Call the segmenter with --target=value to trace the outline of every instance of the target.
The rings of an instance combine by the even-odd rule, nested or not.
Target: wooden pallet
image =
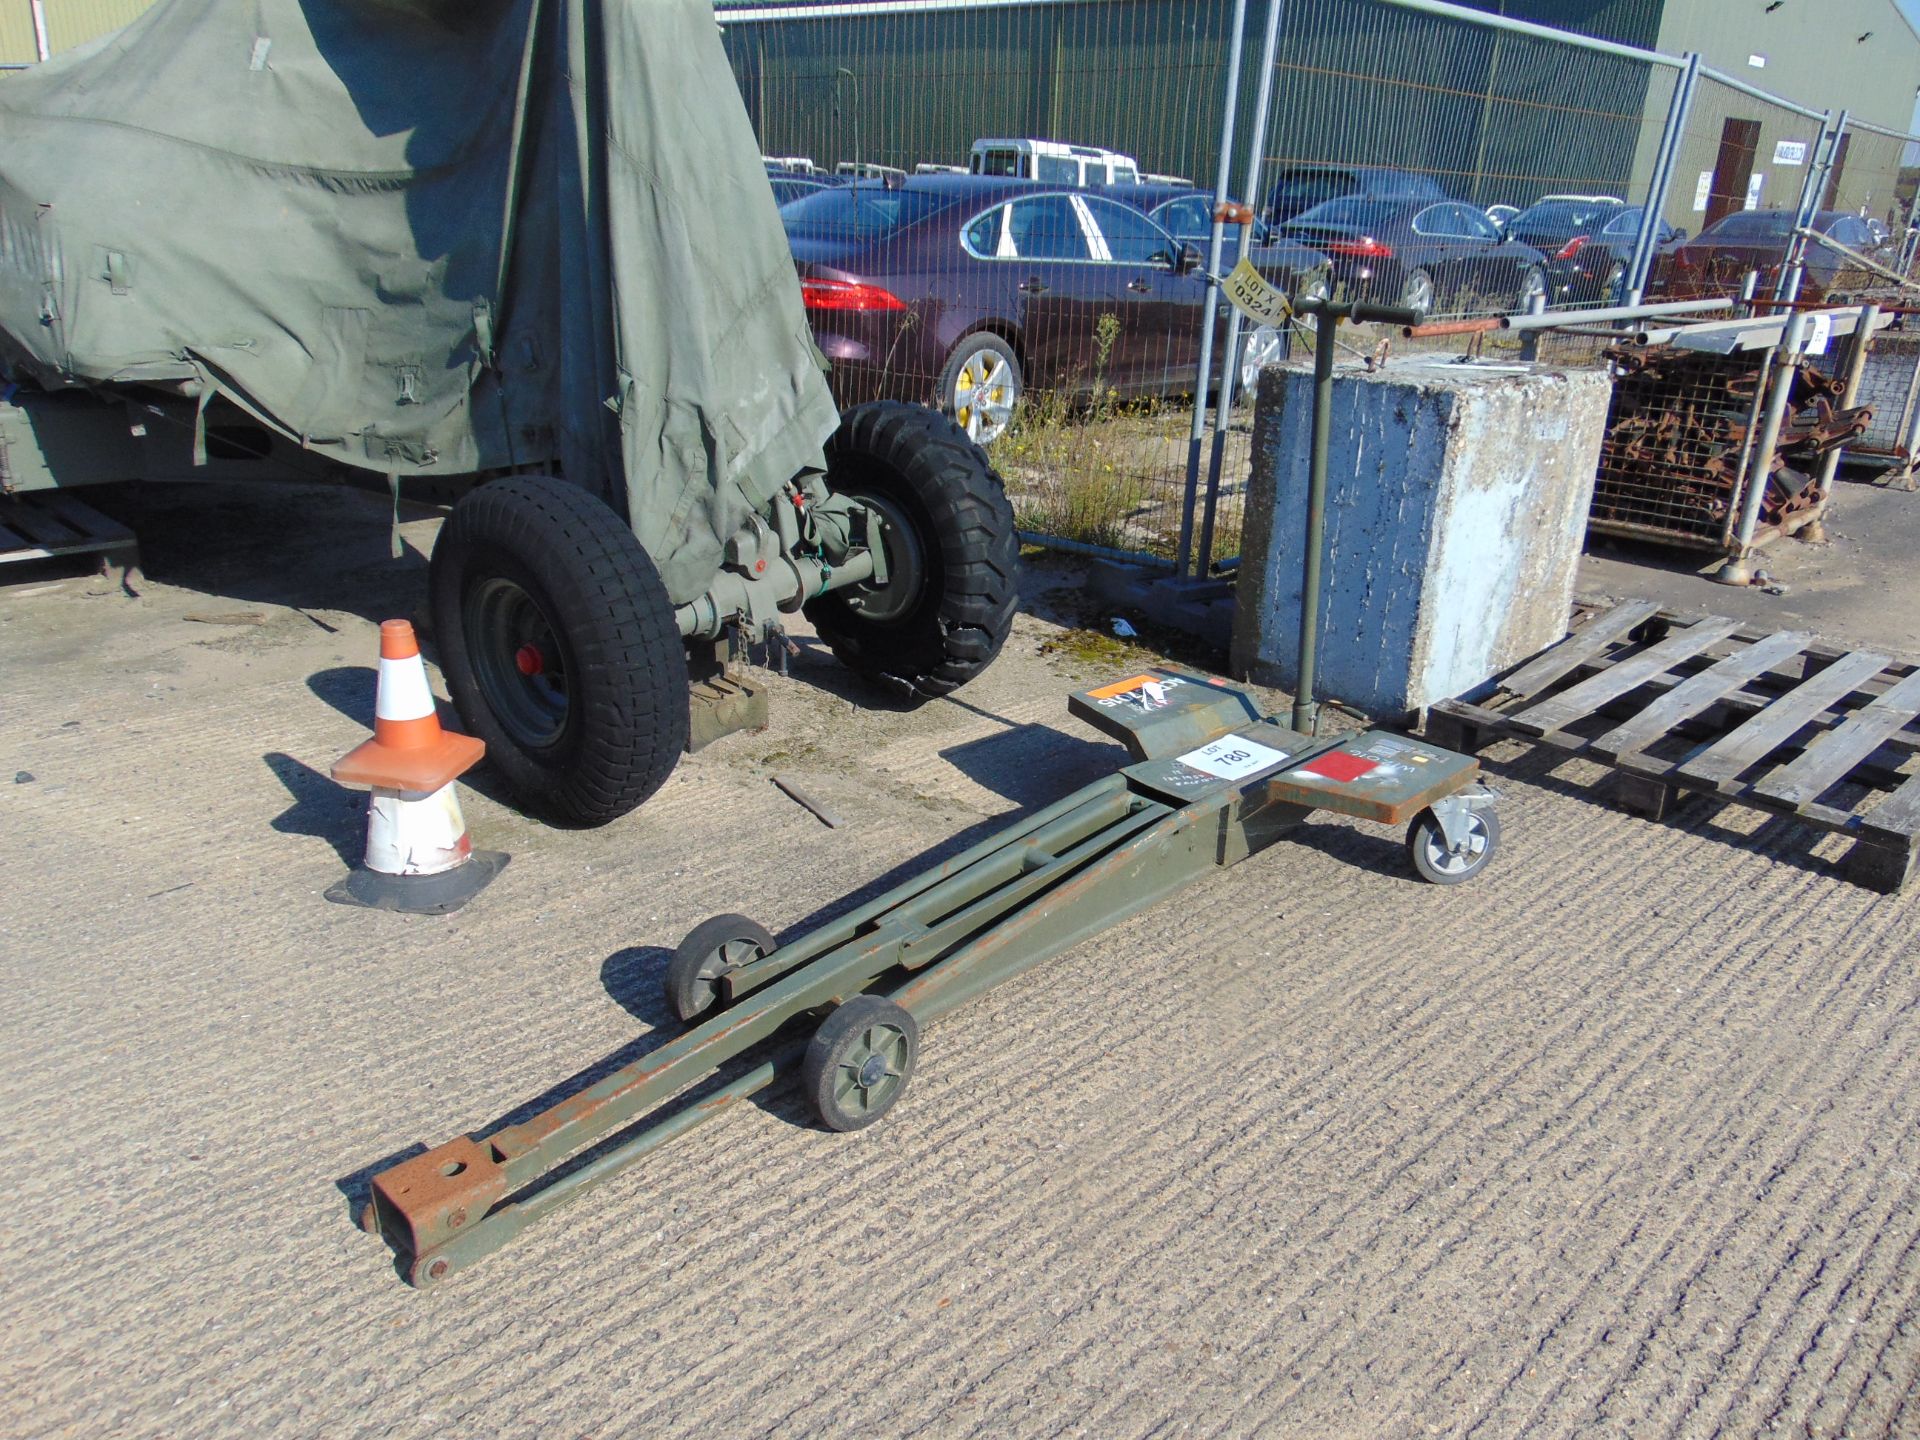
[[[130,569],[138,565],[138,541],[131,530],[63,491],[39,491],[0,497],[0,564],[92,553],[100,554],[103,567],[115,559]]]
[[[1920,828],[1920,738],[1920,668],[1879,653],[1839,649],[1803,632],[1768,632],[1719,617],[1682,617],[1645,600],[1589,609],[1564,640],[1516,668],[1480,703],[1450,700],[1431,707],[1427,733],[1438,742],[1471,753],[1501,736],[1546,745],[1613,767],[1615,799],[1637,813],[1661,819],[1679,792],[1698,791],[1785,816],[1855,840],[1845,862],[1849,880],[1883,892],[1899,891],[1914,873]]]

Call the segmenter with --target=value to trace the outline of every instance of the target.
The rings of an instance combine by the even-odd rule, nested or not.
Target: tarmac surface
[[[320,899],[362,847],[362,801],[324,776],[371,721],[377,620],[415,609],[435,520],[408,512],[405,561],[387,561],[384,506],[333,492],[149,488],[100,499],[144,538],[144,575],[40,580],[0,589],[0,1104],[0,1432],[21,1436],[1607,1436],[1920,1436],[1920,967],[1920,894],[1882,898],[1841,879],[1839,842],[1695,801],[1657,825],[1598,804],[1593,767],[1495,749],[1506,846],[1481,880],[1448,890],[1410,880],[1397,834],[1327,820],[927,1027],[913,1087],[884,1122],[852,1137],[817,1129],[794,1094],[778,1091],[666,1147],[435,1291],[413,1292],[351,1214],[381,1164],[566,1093],[673,1032],[659,990],[669,949],[702,917],[737,908],[786,933],[1108,770],[1121,753],[1068,719],[1064,695],[1113,667],[1064,629],[1072,571],[1033,566],[1027,610],[1001,663],[953,699],[908,710],[860,686],[811,645],[773,685],[773,727],[691,756],[648,807],[601,831],[550,830],[501,803],[484,771],[464,798],[476,845],[513,852],[504,876],[450,919],[347,910]],[[849,820],[831,831],[772,786],[789,774]]]

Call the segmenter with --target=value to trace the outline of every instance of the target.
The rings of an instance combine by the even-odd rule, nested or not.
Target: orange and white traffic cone
[[[382,622],[374,735],[331,767],[335,781],[371,787],[365,864],[324,892],[329,901],[417,913],[450,913],[478,893],[507,864],[507,854],[474,851],[461,812],[454,782],[484,756],[484,741],[441,728],[412,625],[403,619]]]

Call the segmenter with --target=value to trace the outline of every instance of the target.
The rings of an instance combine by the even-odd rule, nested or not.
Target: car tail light
[[[1575,258],[1588,241],[1589,237],[1584,235],[1573,236],[1552,258],[1563,261]]]
[[[803,303],[807,309],[842,311],[901,311],[907,308],[904,302],[883,287],[864,283],[819,279],[803,279],[801,283]]]
[[[1391,258],[1394,253],[1391,247],[1370,236],[1354,240],[1334,240],[1317,246],[1325,253],[1332,255],[1377,259]]]

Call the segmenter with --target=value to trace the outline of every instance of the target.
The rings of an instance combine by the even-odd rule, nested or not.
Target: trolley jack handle
[[[1307,735],[1317,733],[1317,705],[1314,698],[1321,573],[1323,557],[1332,382],[1337,328],[1343,318],[1360,323],[1419,324],[1425,313],[1414,308],[1326,298],[1297,301],[1294,310],[1315,320],[1314,379],[1307,518],[1305,530],[1298,675],[1290,728]]]

